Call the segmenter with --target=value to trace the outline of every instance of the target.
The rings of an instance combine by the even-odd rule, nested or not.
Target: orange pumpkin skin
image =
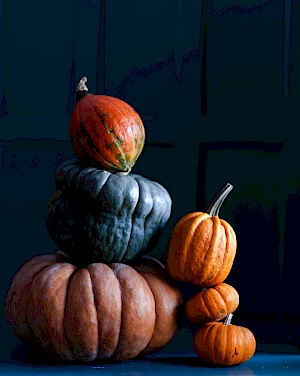
[[[169,272],[175,279],[191,283],[203,287],[210,287],[224,282],[230,272],[235,257],[237,245],[236,236],[234,231],[230,224],[224,220],[219,218],[218,213],[221,206],[224,200],[233,187],[229,182],[213,201],[207,213],[201,212],[193,212],[184,216],[178,221],[173,229],[168,245],[166,265]]]
[[[155,264],[145,263],[133,266],[146,280],[151,288],[153,294],[155,298],[155,306],[156,318],[155,325],[152,337],[146,348],[141,352],[144,354],[148,354],[156,352],[163,348],[168,343],[169,343],[176,333],[178,324],[178,318],[181,313],[181,306],[183,302],[183,297],[179,290],[174,287],[174,281],[165,270],[162,264],[160,264],[162,267],[155,266],[156,260],[149,256],[145,256],[144,259],[153,260]]]
[[[201,325],[208,322],[222,320],[226,316],[235,311],[239,304],[239,295],[237,291],[230,285],[225,283],[221,283],[221,284],[211,287],[193,296],[186,302],[185,309],[186,315],[189,321],[193,323],[196,323]]]
[[[127,103],[117,98],[105,95],[99,95],[87,94],[76,103],[71,117],[69,130],[71,142],[76,155],[81,159],[86,160],[89,165],[96,167],[100,167],[110,172],[130,172],[136,161],[143,149],[145,140],[145,131],[143,123],[138,113]]]
[[[194,347],[195,351],[200,358],[209,364],[217,366],[233,366],[248,361],[253,355],[256,349],[256,341],[252,332],[247,328],[230,324],[231,325],[226,325],[220,322],[210,322],[198,329],[194,336]]]
[[[230,224],[216,216],[210,217],[207,213],[195,212],[186,215],[175,225],[169,242],[167,256],[167,268],[169,272],[175,279],[188,282],[203,287],[207,287],[222,283],[226,279],[230,272],[235,257],[237,245],[236,237],[235,233]]]
[[[91,264],[83,268],[78,268],[69,262],[69,258],[61,252],[34,257],[22,266],[13,279],[7,295],[5,309],[7,321],[18,338],[26,344],[40,347],[58,358],[65,360],[78,360],[89,362],[98,359],[112,358],[117,359],[130,359],[141,353],[155,352],[165,346],[173,337],[177,330],[177,314],[182,301],[182,295],[159,262],[148,259],[133,267],[119,263],[109,265],[98,263]]]

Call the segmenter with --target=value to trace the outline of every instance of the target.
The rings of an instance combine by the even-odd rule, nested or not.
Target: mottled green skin
[[[170,216],[172,202],[169,194],[163,186],[156,182],[136,174],[121,175],[112,173],[92,167],[83,167],[78,160],[73,159],[65,162],[57,169],[55,178],[56,190],[50,200],[46,220],[48,231],[53,240],[60,249],[75,259],[83,262],[125,262],[134,258],[139,254],[148,253],[155,245]]]

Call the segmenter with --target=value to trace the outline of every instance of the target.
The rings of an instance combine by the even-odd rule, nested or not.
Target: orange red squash
[[[145,141],[145,131],[143,123],[138,113],[127,103],[115,97],[104,95],[94,95],[89,93],[85,84],[87,80],[84,76],[77,87],[77,102],[71,116],[69,130],[71,142],[76,155],[81,159],[86,161],[88,165],[104,169],[113,173],[128,173],[134,165],[143,149]]]

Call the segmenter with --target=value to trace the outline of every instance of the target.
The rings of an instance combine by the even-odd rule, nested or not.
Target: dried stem
[[[87,81],[87,77],[82,77],[80,80],[76,89],[76,103],[77,103],[86,95],[88,91],[88,87],[86,85]]]
[[[233,315],[231,312],[228,316],[227,315],[224,321],[224,325],[228,326],[229,325],[230,325]]]

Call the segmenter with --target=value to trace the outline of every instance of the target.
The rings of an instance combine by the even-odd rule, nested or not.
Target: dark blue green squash
[[[112,173],[92,167],[83,167],[80,161],[73,159],[62,163],[56,172],[55,178],[56,190],[52,196],[49,203],[46,221],[48,231],[53,240],[61,250],[80,262],[101,262],[105,263],[120,262],[126,262],[133,259],[138,255],[150,252],[156,244],[170,216],[172,203],[170,195],[164,187],[158,183],[139,175],[130,173],[126,175]]]

